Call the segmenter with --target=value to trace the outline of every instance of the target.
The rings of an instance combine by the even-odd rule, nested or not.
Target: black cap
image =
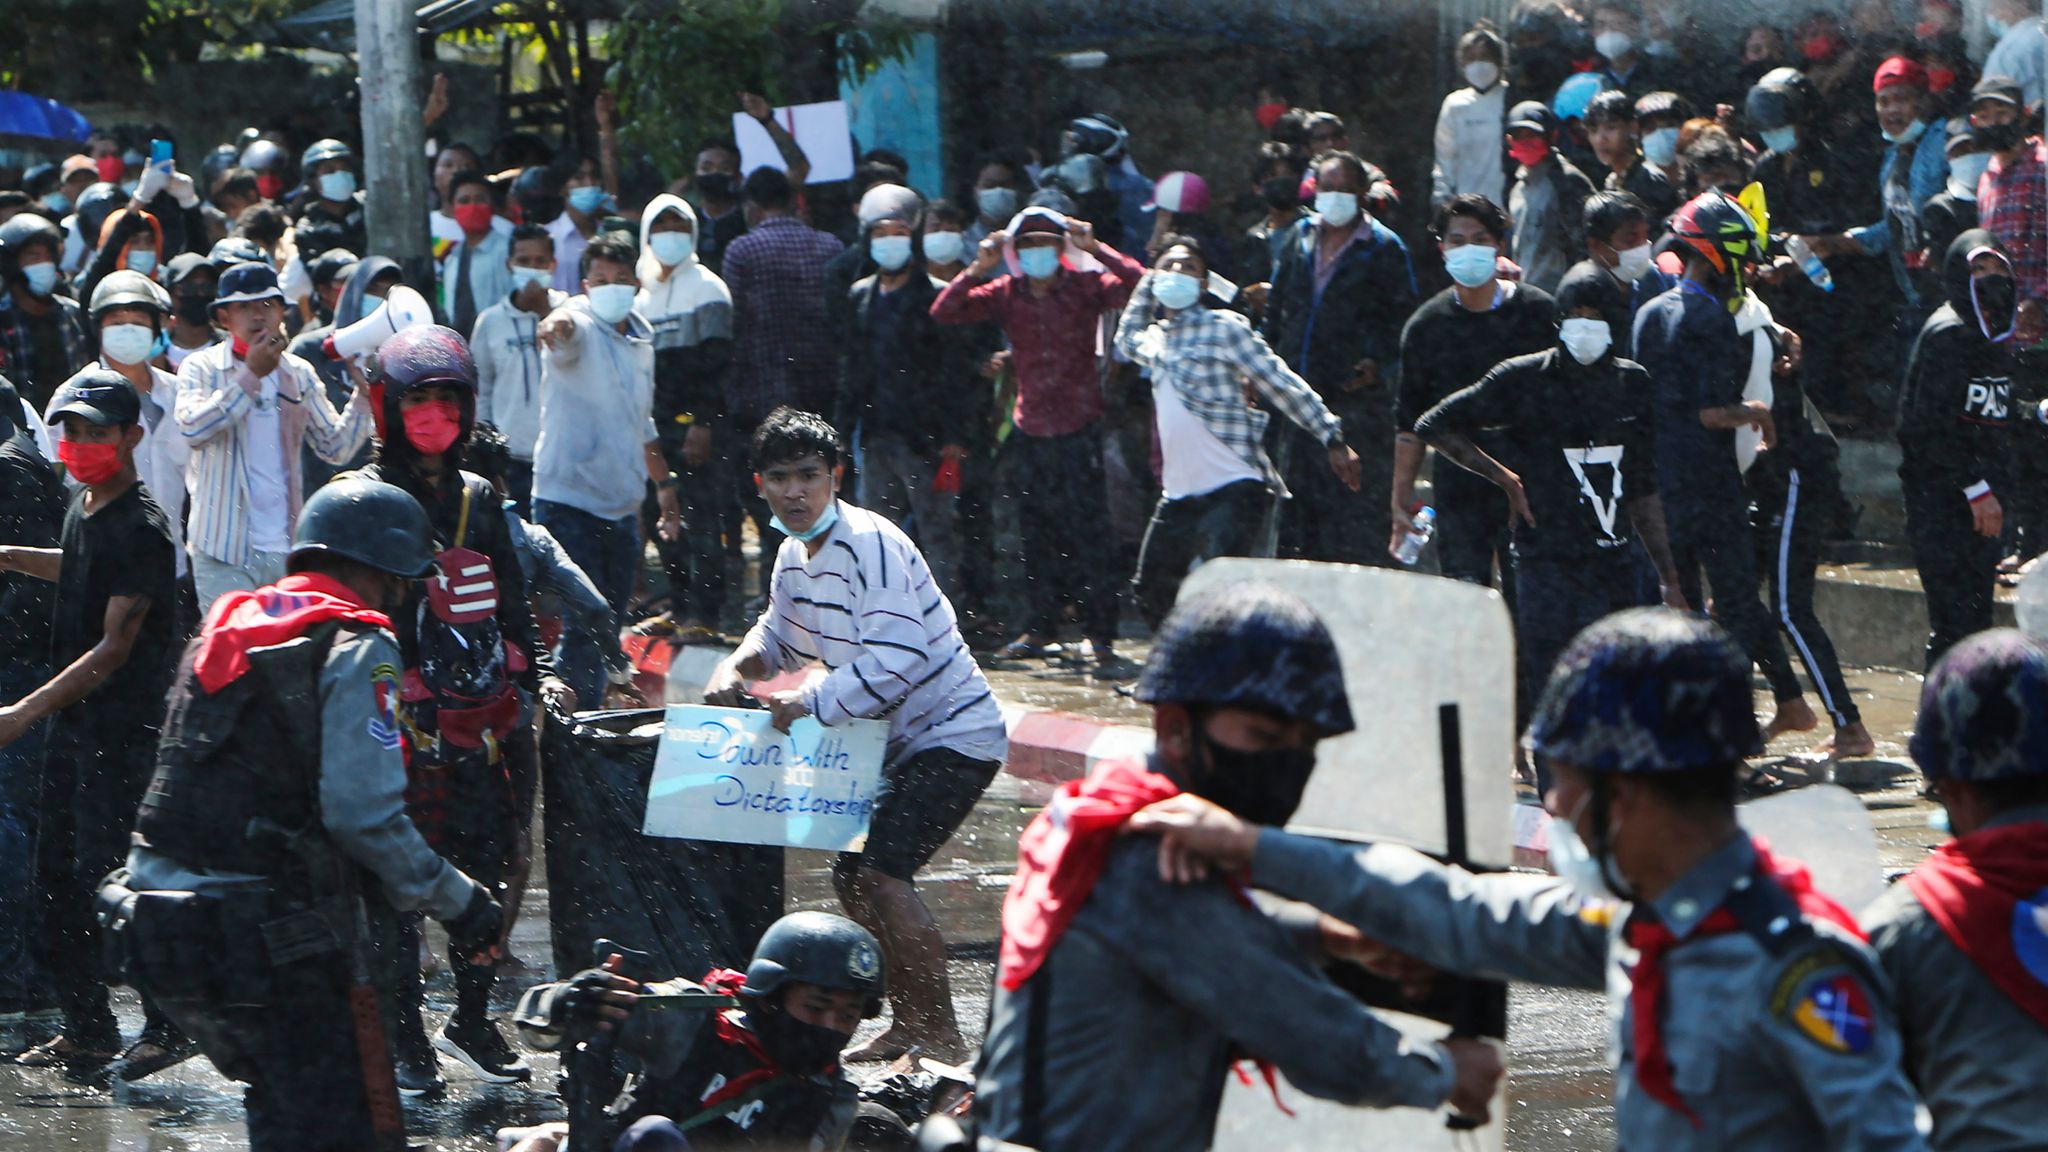
[[[1548,106],[1541,102],[1532,100],[1518,103],[1508,113],[1504,126],[1504,131],[1523,130],[1533,130],[1547,135],[1553,133],[1557,127],[1555,115]]]
[[[307,266],[311,281],[316,288],[323,288],[332,284],[335,279],[354,267],[359,261],[355,253],[343,248],[330,248],[319,255]]]
[[[2012,77],[2003,75],[1987,75],[1980,79],[1971,91],[1971,104],[1988,100],[2002,102],[2024,109],[2025,105],[2021,87]]]
[[[234,303],[274,299],[283,300],[285,296],[279,285],[277,273],[265,264],[253,262],[243,262],[228,268],[220,274],[214,305],[219,306]]]
[[[1946,130],[1945,155],[1952,155],[1962,146],[1974,147],[1977,143],[1975,129],[1967,116],[1958,116],[1947,121]]]
[[[164,284],[174,287],[181,284],[195,272],[203,270],[211,270],[213,266],[204,255],[192,252],[184,252],[170,259],[165,265],[162,279]]]
[[[131,381],[112,370],[99,369],[82,373],[63,384],[53,398],[45,417],[45,423],[55,426],[68,414],[80,416],[97,426],[130,425],[139,422],[141,412],[139,396]]]

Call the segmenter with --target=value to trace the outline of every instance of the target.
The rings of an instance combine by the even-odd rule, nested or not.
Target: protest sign
[[[827,728],[808,716],[795,721],[787,735],[773,728],[767,711],[676,704],[667,708],[642,830],[647,836],[857,852],[864,846],[881,771],[888,725],[879,721],[857,720]]]

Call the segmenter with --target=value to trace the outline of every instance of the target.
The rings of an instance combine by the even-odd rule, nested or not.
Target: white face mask
[[[1631,284],[1648,271],[1652,264],[1651,247],[1646,243],[1634,248],[1617,251],[1618,263],[1616,270],[1617,276],[1624,281]]]
[[[513,266],[509,269],[515,292],[523,290],[536,283],[545,283],[552,280],[552,273],[547,270],[517,266]]]
[[[587,291],[591,311],[598,319],[607,324],[616,324],[624,320],[631,312],[634,306],[638,289],[631,284],[603,284],[591,286]]]
[[[1663,127],[1651,131],[1642,137],[1642,146],[1645,158],[1652,164],[1660,168],[1671,168],[1677,157],[1677,146],[1680,130],[1674,127]]]
[[[1595,50],[1610,62],[1628,54],[1634,46],[1633,38],[1625,33],[1614,31],[1599,33],[1595,38]]]
[[[108,359],[121,365],[133,365],[147,361],[155,343],[155,334],[149,326],[137,324],[113,324],[100,330],[100,348]]]
[[[1617,896],[1608,885],[1604,870],[1576,830],[1575,821],[1582,814],[1591,798],[1589,794],[1570,818],[1553,818],[1548,825],[1548,861],[1552,872],[1584,899],[1613,899]]]
[[[1500,79],[1501,69],[1499,65],[1489,61],[1480,60],[1465,64],[1462,72],[1472,87],[1482,92],[1489,90]]]
[[[1950,159],[1950,191],[1960,199],[1975,200],[1978,185],[1993,155],[1987,151],[1956,156]]]
[[[1564,319],[1560,327],[1560,341],[1580,364],[1590,365],[1601,359],[1611,346],[1611,330],[1607,321],[1576,317]]]
[[[1314,204],[1315,210],[1325,224],[1338,228],[1344,228],[1355,222],[1359,216],[1358,198],[1355,193],[1326,191],[1316,193]]]

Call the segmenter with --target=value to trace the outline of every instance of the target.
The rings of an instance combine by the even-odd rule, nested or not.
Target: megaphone
[[[323,351],[332,361],[373,354],[389,337],[405,329],[434,322],[428,302],[416,291],[402,284],[391,288],[382,304],[363,318],[328,337],[323,343]]]

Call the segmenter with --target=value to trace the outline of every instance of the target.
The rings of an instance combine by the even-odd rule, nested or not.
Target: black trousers
[[[680,444],[663,441],[664,458],[678,480],[676,492],[682,520],[680,538],[672,542],[653,534],[669,586],[672,618],[679,621],[696,617],[715,628],[723,610],[726,591],[725,552],[722,543],[726,507],[732,499],[732,465],[717,453],[701,467],[692,468],[684,462]],[[649,509],[650,523],[658,523],[658,505]],[[773,551],[769,553],[763,564],[772,568]]]
[[[1808,470],[1793,468],[1787,474],[1785,491],[1759,500],[1757,525],[1771,608],[1791,646],[1815,686],[1825,709],[1837,728],[1860,721],[1860,712],[1850,695],[1833,644],[1814,611],[1815,571],[1830,527],[1829,513],[1839,499],[1839,480],[1830,469]]]
[[[1685,506],[1670,517],[1671,544],[1678,570],[1681,590],[1696,609],[1704,605],[1702,573],[1713,591],[1714,619],[1737,640],[1764,675],[1776,700],[1790,700],[1803,694],[1773,623],[1759,598],[1759,577],[1754,540],[1746,516],[1746,502],[1707,507]]]
[[[1904,477],[1907,535],[1920,575],[1929,621],[1925,666],[1928,671],[1949,648],[1964,637],[1991,627],[1999,541],[1976,534],[1969,502],[1959,490],[1946,486],[1932,486]]]
[[[1383,567],[1397,566],[1387,547],[1392,529],[1387,495],[1392,483],[1391,433],[1353,433],[1347,437],[1358,451],[1362,465],[1361,491],[1351,492],[1330,468],[1326,449],[1310,435],[1289,424],[1278,433],[1280,446],[1278,463],[1292,498],[1282,503],[1279,515],[1278,556]]]
[[[1435,463],[1434,479],[1436,522],[1435,544],[1441,575],[1481,586],[1494,586],[1496,564],[1501,574],[1500,585],[1511,606],[1515,585],[1510,547],[1511,534],[1507,498],[1496,485],[1468,472],[1439,456]]]
[[[1133,602],[1148,627],[1155,631],[1173,606],[1183,579],[1197,566],[1218,556],[1270,556],[1265,529],[1275,497],[1262,481],[1242,479],[1209,492],[1178,499],[1161,498],[1156,505],[1144,535],[1131,588]]]
[[[724,523],[731,538],[737,540],[740,533],[742,518],[751,519],[756,528],[761,549],[758,573],[758,594],[765,602],[772,582],[776,555],[785,536],[769,526],[772,514],[754,479],[756,470],[751,459],[751,445],[754,428],[735,429],[731,441],[734,450],[725,457],[731,484],[732,507],[714,514],[714,519]],[[735,544],[729,551],[739,552]]]
[[[1067,435],[1043,437],[1014,432],[1007,449],[1018,455],[1016,478],[1029,610],[1026,629],[1036,637],[1056,636],[1064,604],[1078,605],[1084,637],[1101,643],[1115,639],[1119,607],[1113,564],[1117,546],[1111,527],[1106,498],[1100,425]]]
[[[1514,609],[1517,655],[1517,732],[1525,729],[1542,690],[1558,658],[1580,631],[1613,612],[1660,602],[1657,580],[1640,548],[1633,546],[1585,559],[1518,558],[1511,571],[1518,593]],[[1540,793],[1548,790],[1548,768],[1536,757]]]

